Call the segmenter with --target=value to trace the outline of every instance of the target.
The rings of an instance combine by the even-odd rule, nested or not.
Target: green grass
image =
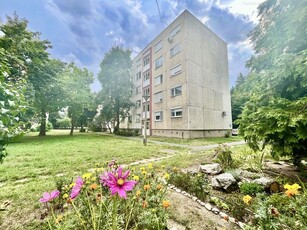
[[[175,138],[165,137],[149,137],[148,139],[150,140],[163,142],[167,142],[185,145],[196,146],[202,146],[216,144],[220,144],[228,142],[232,142],[241,141],[244,139],[240,136],[235,136],[231,137],[227,137],[229,138],[221,137],[210,137],[206,138],[188,139]]]
[[[165,155],[161,150],[166,149],[171,149],[182,152],[182,148],[159,145],[155,145],[150,143],[145,147],[140,140],[134,140],[106,135],[91,133],[77,133],[73,136],[69,136],[67,131],[53,131],[45,137],[38,137],[36,133],[31,133],[15,143],[10,144],[7,149],[9,155],[5,158],[4,163],[0,165],[0,206],[5,201],[12,201],[7,210],[0,212],[0,229],[37,229],[40,224],[39,215],[42,210],[37,208],[41,207],[38,201],[44,191],[50,191],[55,189],[55,181],[60,174],[64,174],[65,178],[76,178],[77,175],[81,175],[90,169],[95,167],[96,163],[103,163],[111,160],[115,158],[121,163],[127,164],[139,160],[147,158],[159,157]]]

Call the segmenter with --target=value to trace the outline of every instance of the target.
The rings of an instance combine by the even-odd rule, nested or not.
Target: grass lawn
[[[202,146],[216,144],[221,144],[227,142],[233,142],[242,141],[243,139],[243,137],[239,136],[234,136],[226,138],[224,137],[210,137],[206,138],[188,139],[175,138],[163,137],[149,137],[148,139],[150,140],[163,142],[167,142],[185,145],[196,146]]]
[[[116,158],[119,163],[126,164],[148,158],[160,157],[169,154],[166,150],[175,150],[177,156],[159,163],[168,166],[184,167],[195,164],[200,163],[208,158],[208,152],[202,152],[198,154],[188,154],[188,149],[180,147],[165,146],[161,144],[148,143],[147,147],[143,146],[141,139],[128,139],[107,134],[93,133],[82,133],[76,132],[73,136],[69,136],[69,130],[53,130],[44,137],[37,137],[38,133],[31,133],[15,143],[10,144],[7,148],[9,155],[5,158],[4,163],[0,165],[0,208],[3,203],[7,201],[10,203],[8,207],[0,211],[0,229],[42,229],[40,218],[42,211],[42,206],[38,201],[44,191],[50,191],[55,189],[55,181],[62,176],[66,179],[70,179],[74,180],[78,175],[82,175],[90,169],[96,167],[96,163],[104,163]],[[149,138],[155,140],[192,145],[200,145],[221,143],[240,140],[242,139],[236,137],[234,138],[217,138],[190,140],[185,140],[170,138]]]
[[[53,131],[46,137],[38,137],[36,133],[32,133],[22,138],[19,142],[10,144],[7,149],[9,154],[0,166],[0,205],[7,201],[11,202],[7,209],[0,211],[0,229],[38,229],[40,213],[37,208],[42,207],[38,201],[44,191],[50,191],[55,189],[55,179],[64,174],[65,178],[76,178],[77,175],[81,175],[91,168],[95,167],[96,163],[103,163],[111,160],[115,158],[121,163],[130,163],[142,159],[162,156],[166,154],[162,149],[172,149],[178,152],[183,151],[182,148],[159,145],[149,143],[147,147],[143,146],[142,141],[129,139],[94,133],[77,133],[73,136],[68,135],[69,131]]]

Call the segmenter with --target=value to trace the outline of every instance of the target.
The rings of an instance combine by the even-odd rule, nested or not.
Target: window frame
[[[159,91],[155,93],[154,94],[154,103],[162,103],[163,101],[163,91]],[[159,96],[159,100],[157,100],[158,95],[160,95],[162,96]]]
[[[182,71],[182,66],[183,65],[179,64],[175,66],[170,69],[170,73],[171,77],[175,76],[181,73]],[[173,70],[179,67],[180,65],[180,70],[175,72],[172,74],[172,70]]]
[[[183,117],[183,111],[182,107],[178,107],[176,108],[171,108],[171,118],[179,118]],[[181,112],[181,115],[177,115],[178,112]]]
[[[173,87],[170,89],[171,93],[171,97],[175,97],[181,95],[182,95],[182,85],[178,85],[178,86]],[[177,89],[180,88],[180,93],[175,94],[176,90]],[[174,90],[174,95],[173,93]]]
[[[163,121],[163,111],[162,110],[160,111],[156,111],[154,114],[155,121],[159,121],[157,122]],[[158,116],[161,118],[157,119],[157,117]],[[159,113],[159,115],[156,114]]]
[[[155,77],[155,86],[159,85],[163,83],[163,74],[161,74]],[[159,83],[157,83],[157,80],[159,77],[160,79]]]
[[[161,56],[155,60],[155,69],[157,69],[163,66],[163,55]]]
[[[170,50],[170,56],[171,58],[175,56],[176,55],[181,52],[181,43],[176,44],[178,45],[173,46]],[[179,50],[178,48],[179,46]]]

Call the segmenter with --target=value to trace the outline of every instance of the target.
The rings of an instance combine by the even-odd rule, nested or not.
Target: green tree
[[[131,96],[132,88],[132,84],[130,80],[131,58],[130,59],[131,51],[123,49],[117,46],[112,48],[108,53],[106,53],[100,65],[101,69],[98,75],[98,78],[102,86],[99,96],[102,105],[102,109],[101,114],[106,120],[104,121],[114,123],[114,133],[117,133],[119,130],[120,119],[127,117],[130,109],[133,104],[130,100]]]
[[[63,74],[61,78],[64,92],[64,97],[66,101],[65,104],[68,108],[68,116],[71,120],[71,126],[70,135],[73,135],[74,128],[78,120],[81,116],[85,108],[91,108],[94,101],[94,95],[91,91],[90,86],[94,79],[92,74],[86,69],[81,69],[77,67],[73,64],[69,64]]]
[[[240,113],[241,114],[245,104],[249,99],[250,97],[250,91],[247,91],[245,81],[246,83],[246,76],[245,76],[241,73],[240,73],[237,78],[235,86],[231,89],[231,103],[232,111],[233,127],[236,128],[237,128],[237,126],[236,122],[239,117]]]
[[[13,139],[23,135],[24,131],[23,127],[25,124],[22,119],[27,109],[27,104],[24,96],[26,89],[26,83],[23,77],[17,77],[11,74],[11,70],[13,70],[12,61],[10,61],[14,59],[14,64],[14,68],[19,69],[19,72],[25,74],[23,62],[16,57],[11,54],[7,53],[3,48],[0,48],[0,163],[2,163],[4,157],[8,154],[5,150],[6,145]],[[20,64],[15,66],[15,65],[16,63]]]
[[[273,156],[289,155],[293,157],[295,165],[299,163],[302,156],[307,156],[307,57],[307,30],[305,29],[307,22],[305,1],[301,0],[296,1],[284,0],[279,1],[275,0],[267,0],[258,7],[260,18],[259,24],[250,35],[257,55],[248,62],[251,72],[247,78],[245,83],[253,86],[251,98],[246,104],[239,120],[240,130],[251,147],[256,150],[264,148],[267,144],[271,146]]]
[[[39,116],[40,120],[40,127],[39,136],[46,136],[46,125],[47,113],[53,113],[59,111],[65,104],[63,93],[63,86],[60,77],[65,68],[65,64],[58,60],[53,59],[49,59],[45,61],[45,63],[40,65],[32,74],[33,79],[37,79],[32,84],[34,96],[33,104]]]

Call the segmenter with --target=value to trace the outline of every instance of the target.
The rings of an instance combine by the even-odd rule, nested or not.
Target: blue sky
[[[25,17],[29,22],[29,30],[41,32],[41,38],[51,41],[53,48],[49,51],[53,57],[68,62],[74,61],[79,67],[86,67],[96,75],[99,71],[99,65],[105,53],[114,45],[121,45],[132,50],[132,54],[136,55],[170,23],[186,9],[188,10],[219,36],[228,43],[230,86],[234,85],[235,79],[240,72],[247,73],[248,71],[245,67],[245,63],[253,53],[247,34],[253,29],[257,22],[257,6],[264,0],[157,0],[161,14],[161,19],[157,7],[156,0],[26,0],[0,0],[0,17],[2,23],[6,21],[6,15],[12,15],[15,11],[19,17]],[[100,87],[97,79],[91,88],[96,92]]]

